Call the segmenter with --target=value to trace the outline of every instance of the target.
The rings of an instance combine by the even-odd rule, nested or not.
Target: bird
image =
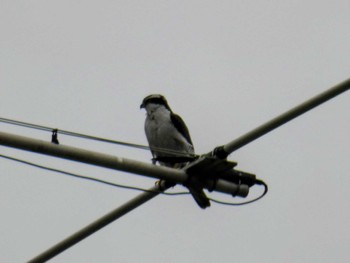
[[[146,117],[144,127],[146,136],[153,158],[153,164],[159,163],[160,165],[168,167],[181,169],[190,161],[194,159],[195,153],[193,144],[187,126],[181,117],[172,111],[165,97],[160,94],[152,94],[144,98],[140,107],[146,109]],[[210,206],[210,202],[203,190],[203,187],[199,184],[184,184],[189,190],[197,204],[203,209]]]

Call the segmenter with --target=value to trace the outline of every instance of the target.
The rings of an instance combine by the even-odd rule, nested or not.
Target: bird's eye
[[[160,98],[152,98],[148,100],[147,103],[162,104],[164,104],[164,101]]]

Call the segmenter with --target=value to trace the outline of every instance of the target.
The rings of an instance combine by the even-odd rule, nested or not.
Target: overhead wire
[[[149,150],[149,147],[144,145],[137,144],[124,142],[115,140],[107,139],[95,136],[88,135],[69,131],[55,128],[51,128],[51,127],[34,124],[26,122],[9,119],[0,117],[0,122],[19,126],[29,128],[45,131],[52,132],[53,130],[57,130],[57,133],[64,135],[93,140],[109,143],[115,144],[132,147],[147,150]]]
[[[52,128],[47,126],[39,125],[21,121],[0,117],[0,122],[18,126],[49,132],[55,132],[58,134],[60,134],[80,138],[92,140],[124,146],[129,147],[145,150],[150,150],[170,154],[175,154],[180,157],[187,157],[195,159],[198,155],[185,153],[184,152],[156,147],[151,147],[144,145],[126,142],[99,137],[80,133],[63,130],[56,128]]]
[[[70,172],[38,164],[32,162],[17,158],[1,154],[0,153],[0,157],[6,159],[14,161],[31,166],[45,170],[53,172],[55,172],[69,176],[81,179],[87,180],[112,186],[131,190],[135,190],[145,192],[156,192],[154,191],[150,191],[150,190],[139,187],[124,185],[115,183],[92,177],[85,176]],[[177,192],[173,193],[165,192],[159,192],[159,193],[172,196],[189,194],[189,192]]]
[[[149,192],[153,193],[156,191],[152,191],[144,188],[119,184],[92,177],[85,176],[70,172],[42,165],[32,162],[17,158],[1,154],[0,153],[0,158],[2,158],[14,161],[34,167],[45,170],[62,174],[73,177],[90,181],[100,183],[107,185],[124,189],[140,191],[145,192]],[[265,187],[264,193],[258,197],[254,199],[245,202],[237,203],[226,202],[218,200],[213,198],[208,199],[218,204],[225,205],[236,206],[249,204],[259,200],[267,193],[268,189],[267,185],[261,180],[261,184]],[[170,196],[189,195],[191,192],[185,191],[183,192],[175,192],[171,193],[167,192],[156,192],[164,195]]]

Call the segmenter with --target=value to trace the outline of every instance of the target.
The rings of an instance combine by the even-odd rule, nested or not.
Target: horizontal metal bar
[[[22,136],[1,132],[0,133],[0,145],[11,147],[33,152],[52,156],[75,161],[107,168],[117,170],[168,181],[168,182],[184,184],[188,179],[188,174],[183,170],[164,167],[128,159],[105,154],[73,147],[62,145],[58,145],[53,143]],[[214,190],[212,184],[206,183],[204,187],[208,189],[225,193],[233,194],[237,193],[240,189],[238,185],[230,182],[218,180],[218,182]]]
[[[53,143],[22,136],[1,132],[0,133],[0,145],[2,145],[19,149],[52,156],[102,167],[146,176],[161,179],[165,179],[172,182],[182,183],[187,180],[187,176],[184,171],[177,169],[172,169],[167,167],[157,166],[150,164],[110,155],[73,147],[59,144],[59,145]]]

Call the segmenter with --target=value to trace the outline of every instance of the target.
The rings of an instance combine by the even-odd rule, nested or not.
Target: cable
[[[42,169],[63,174],[69,176],[91,181],[100,183],[112,186],[121,188],[146,192],[150,192],[154,193],[156,191],[150,191],[150,190],[138,187],[124,185],[118,184],[103,180],[91,177],[80,175],[73,173],[53,168],[41,165],[31,162],[16,158],[0,154],[0,157],[6,159],[14,161],[31,166]],[[172,193],[160,192],[161,194],[166,195],[172,196],[189,194],[189,192],[180,192]]]
[[[86,139],[109,143],[135,148],[145,150],[151,150],[159,152],[178,155],[180,157],[186,157],[194,159],[198,157],[197,155],[184,153],[183,152],[174,150],[155,147],[150,148],[149,146],[119,141],[115,140],[107,139],[100,137],[94,136],[63,130],[58,129],[40,125],[33,124],[31,123],[14,120],[0,117],[0,122],[23,127],[34,129],[51,132],[55,131],[57,133],[64,135]]]
[[[116,144],[126,146],[142,149],[147,150],[149,150],[149,147],[147,146],[136,144],[124,142],[93,136],[68,131],[64,130],[61,130],[57,129],[57,132],[61,134],[75,137],[94,140],[99,141]],[[19,126],[29,128],[50,132],[56,129],[45,126],[30,123],[9,119],[0,117],[0,122]]]
[[[80,175],[73,173],[53,168],[41,165],[31,162],[16,158],[5,155],[0,154],[0,157],[6,159],[14,161],[31,166],[42,169],[63,174],[66,175],[77,178],[91,181],[108,185],[121,188],[146,192],[155,192],[143,188],[118,184],[103,180],[91,177]],[[223,205],[237,206],[249,204],[257,201],[265,196],[268,191],[268,186],[262,180],[257,180],[257,184],[263,185],[265,189],[264,190],[263,194],[256,198],[252,200],[246,202],[238,203],[233,203],[221,201],[211,198],[208,199],[214,202]],[[175,193],[161,192],[161,194],[171,196],[185,195],[189,195],[189,192],[177,192]]]
[[[21,159],[0,154],[0,157],[6,159],[14,161],[31,166],[42,169],[63,174],[69,176],[77,178],[91,181],[108,185],[125,189],[141,191],[154,193],[156,191],[150,191],[150,190],[138,187],[119,184],[114,183],[107,181],[91,177],[80,175],[73,173],[41,165],[32,162],[26,161]],[[268,187],[266,183],[260,180],[256,180],[256,184],[264,186],[264,190],[263,194],[256,198],[246,202],[238,203],[233,203],[221,201],[211,198],[208,199],[214,202],[223,205],[237,206],[249,204],[257,201],[265,196],[268,191]],[[191,194],[188,192],[177,192],[173,193],[165,192],[160,192],[160,194],[171,196],[187,195]]]

